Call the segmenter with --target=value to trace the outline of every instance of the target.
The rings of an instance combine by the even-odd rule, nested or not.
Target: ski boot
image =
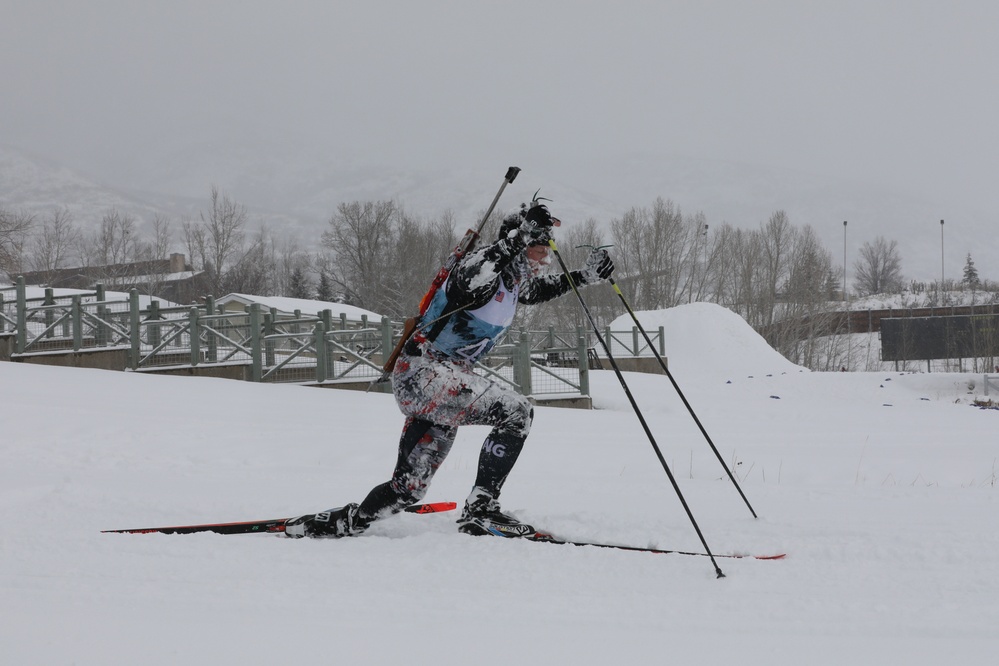
[[[502,512],[498,501],[484,490],[476,487],[469,497],[457,522],[459,532],[476,536],[489,535],[507,537],[521,537],[534,535],[536,531],[532,526],[521,522],[512,516]]]
[[[350,503],[343,507],[329,510],[315,514],[309,514],[287,520],[285,524],[285,536],[292,538],[308,537],[313,538],[340,538],[361,534],[368,526],[369,522],[360,516],[358,510],[358,504]]]

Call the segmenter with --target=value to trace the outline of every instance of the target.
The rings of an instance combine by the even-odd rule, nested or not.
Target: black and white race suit
[[[407,418],[400,442],[397,463],[391,480],[373,489],[361,505],[362,516],[372,520],[401,510],[422,499],[433,476],[451,449],[459,425],[492,425],[480,453],[475,485],[496,498],[519,455],[533,420],[533,408],[528,399],[494,380],[475,374],[472,367],[509,331],[518,303],[533,304],[544,302],[565,294],[571,287],[564,275],[531,276],[521,239],[507,237],[469,254],[456,268],[434,296],[416,331],[399,357],[393,373],[393,391],[399,408]],[[578,284],[580,275],[574,270],[572,277]]]

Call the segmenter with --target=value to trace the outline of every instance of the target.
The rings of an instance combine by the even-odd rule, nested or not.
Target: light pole
[[[846,239],[847,225],[847,221],[843,221],[844,237],[844,255],[843,266],[843,282],[842,299],[845,303],[846,299],[846,281],[847,265],[846,260],[847,253],[846,246],[847,248]]]
[[[700,232],[695,234],[693,241],[694,245],[693,252],[693,258],[691,263],[690,286],[688,294],[688,303],[691,303],[694,289],[694,284],[696,276],[696,265],[698,258],[698,242],[699,237],[703,237],[704,252],[706,256],[707,238],[708,224],[705,224],[700,228]],[[702,284],[704,279],[703,277],[706,272],[706,266],[702,268]]]
[[[708,227],[709,225],[705,223],[703,229],[703,252],[704,254],[702,262],[702,284],[706,280],[707,268],[707,259],[708,249],[707,245]]]
[[[941,294],[944,286],[944,220],[940,219],[941,231]]]

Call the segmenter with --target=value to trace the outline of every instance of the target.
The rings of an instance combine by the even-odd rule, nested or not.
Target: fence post
[[[577,349],[580,393],[584,396],[589,396],[589,364],[587,342],[586,337],[577,330]]]
[[[206,352],[206,362],[210,363],[214,363],[218,361],[218,340],[214,330],[222,320],[215,319],[216,311],[215,300],[213,296],[209,295],[205,301],[205,313],[208,320],[205,331],[207,347]]]
[[[23,276],[19,276],[16,281],[16,295],[17,299],[16,310],[17,314],[16,331],[17,331],[15,348],[17,353],[23,353],[27,343],[27,317],[26,294],[25,282]]]
[[[639,355],[640,348],[638,327],[633,325],[632,330],[632,355],[636,357]]]
[[[276,332],[276,325],[278,313],[277,308],[271,308],[268,314],[264,314],[263,321],[263,335],[268,336]],[[266,357],[265,363],[266,367],[273,367],[275,364],[275,345],[273,341],[264,339],[265,358]]]
[[[82,346],[82,303],[81,305],[82,297],[78,294],[74,294],[71,299],[71,321],[73,345],[73,349],[77,352],[81,350]]]
[[[153,323],[147,325],[149,343],[153,348],[158,347],[161,341],[161,329],[159,324]],[[149,307],[147,321],[154,322],[160,319],[159,309],[159,305],[157,301],[151,301]]]
[[[383,316],[381,320],[381,361],[383,365],[387,361],[389,356],[394,348],[393,339],[392,323],[390,317]]]
[[[46,338],[51,338],[55,335],[53,331],[54,311],[50,308],[46,307],[44,311],[44,322],[46,330],[45,335]],[[51,288],[45,288],[44,293],[43,306],[54,306],[54,290]],[[68,324],[65,318],[61,326],[63,330],[63,337],[69,337],[69,331],[65,330]]]
[[[530,351],[531,347],[530,342],[530,338],[526,331],[521,328],[519,338],[515,353],[514,374],[514,381],[517,385],[522,395],[528,396],[532,395],[531,367]]]
[[[262,377],[261,320],[260,307],[258,303],[254,303],[249,306],[249,317],[251,356],[251,374],[250,381],[259,382]]]
[[[665,345],[665,335],[664,326],[660,325],[658,331],[659,329],[659,352],[661,357],[665,358],[666,354]]]
[[[192,367],[197,366],[200,360],[200,323],[199,310],[197,306],[192,306],[189,312],[189,328],[190,350],[190,360]]]
[[[316,382],[321,383],[327,379],[327,348],[325,338],[326,328],[323,320],[319,319],[316,323],[313,331],[316,356]]]
[[[138,369],[141,356],[140,312],[139,307],[139,298],[137,289],[132,288],[129,293],[129,321],[131,358],[130,359],[130,367],[134,370]]]
[[[111,332],[107,321],[110,315],[110,312],[106,305],[100,304],[96,306],[96,314],[98,322],[95,328],[95,343],[97,347],[105,347],[110,343],[111,337]]]
[[[102,283],[98,283],[95,287],[97,304],[96,309],[96,314],[98,322],[95,328],[95,346],[99,347],[103,347],[107,346],[111,338],[111,330],[106,322],[109,316],[109,312],[107,306],[102,304],[106,301],[106,293]]]

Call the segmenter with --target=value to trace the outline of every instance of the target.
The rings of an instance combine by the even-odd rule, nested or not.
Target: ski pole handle
[[[514,181],[521,170],[520,167],[510,166],[507,171],[504,180],[489,207],[475,230],[476,235],[480,234],[489,217],[492,213],[506,186]]]

